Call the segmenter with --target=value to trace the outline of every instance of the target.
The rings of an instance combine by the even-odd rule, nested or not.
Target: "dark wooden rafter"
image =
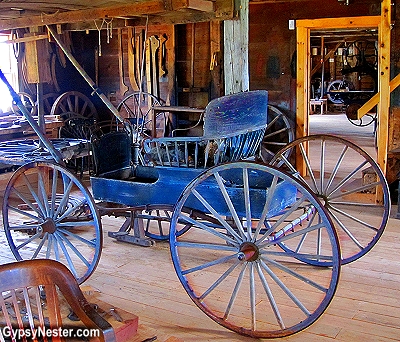
[[[28,15],[22,11],[20,15],[14,18],[4,19],[0,19],[0,31],[10,29],[58,24],[70,24],[73,31],[75,25],[75,29],[81,25],[83,29],[91,29],[90,24],[83,24],[97,19],[106,18],[111,18],[120,19],[119,26],[130,24],[136,25],[141,23],[143,16],[149,16],[154,23],[179,23],[193,21],[203,21],[217,19],[227,19],[233,17],[233,0],[218,0],[214,1],[208,0],[138,0],[132,3],[100,8],[102,7],[91,8],[87,6],[83,9],[76,9],[70,10],[66,9],[67,5],[63,5],[53,4],[54,11],[51,13],[42,12],[37,15]],[[14,3],[7,2],[7,8],[14,7]],[[21,8],[25,8],[29,9],[32,7],[26,7],[19,3]],[[15,3],[16,8],[18,9],[18,3]]]

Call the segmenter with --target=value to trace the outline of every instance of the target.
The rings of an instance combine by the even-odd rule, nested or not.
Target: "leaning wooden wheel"
[[[34,98],[29,94],[25,92],[19,92],[18,95],[21,101],[21,102],[27,110],[34,117],[37,113],[37,107]],[[17,105],[13,103],[12,108],[13,113],[17,115],[23,115]]]
[[[89,118],[97,118],[97,111],[95,107],[88,97],[80,92],[74,91],[69,91],[59,96],[54,102],[52,106],[50,114],[53,115],[60,115],[64,120],[69,118],[70,115],[74,114],[78,114],[84,117]]]
[[[129,120],[133,127],[134,131],[139,133],[143,137],[151,137],[164,136],[166,124],[166,116],[164,112],[155,114],[153,110],[155,106],[161,106],[163,102],[150,93],[142,92],[133,92],[125,97],[119,104],[117,108],[121,116]],[[153,122],[155,116],[156,122],[154,126]],[[152,132],[155,126],[156,132]]]
[[[276,152],[289,143],[294,140],[294,131],[292,126],[288,118],[281,110],[274,106],[268,104],[268,123],[266,127],[263,139],[261,144],[261,148],[260,152],[262,161],[268,163],[272,159]],[[286,156],[287,158],[290,154],[290,150],[288,150]]]
[[[356,260],[367,253],[377,242],[384,231],[390,212],[390,199],[388,186],[385,177],[376,162],[363,150],[354,144],[342,138],[326,135],[312,135],[295,140],[276,154],[271,163],[294,174],[299,180],[308,185],[313,192],[320,198],[332,218],[340,240],[343,264]],[[287,149],[295,150],[300,159],[304,163],[305,172],[301,173],[295,165],[284,156]],[[326,263],[321,260],[320,264]]]
[[[17,260],[40,259],[54,259],[66,265],[71,271],[79,283],[85,281],[94,271],[99,261],[102,245],[102,233],[100,217],[95,206],[95,202],[87,189],[74,174],[57,164],[45,162],[36,162],[21,166],[12,176],[6,188],[2,210],[4,229],[11,250]]]
[[[185,188],[176,205],[171,224],[170,243],[172,259],[179,279],[192,300],[199,308],[217,323],[240,334],[261,338],[283,337],[298,332],[313,323],[324,311],[334,296],[340,270],[340,251],[336,234],[326,210],[314,195],[303,185],[291,176],[267,165],[245,162],[238,162],[220,165],[209,169],[196,178]],[[183,207],[193,207],[214,219],[205,221],[201,218],[191,218],[181,212]],[[333,267],[317,267],[301,262],[302,257],[308,260],[329,260]],[[185,234],[177,235],[181,222],[187,222],[192,225]],[[313,243],[301,244],[305,236],[314,238]],[[283,243],[293,250],[287,253],[278,246]]]

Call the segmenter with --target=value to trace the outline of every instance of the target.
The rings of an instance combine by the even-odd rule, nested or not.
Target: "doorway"
[[[375,138],[377,115],[375,106],[367,115],[357,118],[357,110],[378,92],[378,28],[346,29],[345,30],[320,29],[310,30],[310,91],[309,134],[331,134],[340,136],[353,142],[368,152],[376,160]]]
[[[387,11],[381,11],[386,15],[379,16],[336,18],[332,18],[308,20],[300,20],[296,22],[297,32],[297,81],[296,136],[301,137],[309,134],[309,123],[311,78],[310,77],[312,69],[311,64],[311,33],[317,32],[322,30],[326,32],[330,31],[359,30],[377,30],[378,44],[380,47],[378,53],[378,68],[380,75],[378,82],[378,89],[388,89],[389,79],[389,72],[385,72],[390,68],[390,35],[386,34],[390,28],[390,24],[387,18]],[[377,146],[377,161],[385,173],[387,151],[389,93],[385,93],[380,98],[378,109],[380,124],[378,131],[379,139],[382,143]],[[299,166],[301,171],[302,166]]]

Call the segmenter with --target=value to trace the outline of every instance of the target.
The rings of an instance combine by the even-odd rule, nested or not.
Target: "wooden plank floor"
[[[99,292],[99,299],[110,303],[116,307],[139,316],[139,330],[137,335],[130,340],[134,342],[157,336],[157,341],[172,341],[174,336],[179,341],[230,341],[252,341],[253,339],[241,336],[217,325],[194,305],[180,284],[174,270],[170,256],[168,243],[158,243],[152,247],[141,247],[117,242],[107,236],[108,232],[118,230],[123,221],[113,218],[103,217],[104,245],[100,262],[95,272],[84,284],[93,288]],[[318,321],[305,330],[295,335],[277,340],[295,342],[299,341],[386,342],[400,340],[400,246],[399,220],[394,219],[396,208],[392,207],[392,214],[382,238],[368,254],[353,263],[343,266],[336,294],[331,304]],[[10,262],[14,260],[2,231],[0,237],[0,263]]]
[[[240,336],[221,327],[205,315],[193,304],[180,284],[173,267],[170,257],[168,243],[158,243],[152,247],[141,247],[118,242],[108,237],[107,232],[119,229],[119,219],[103,217],[104,245],[100,262],[95,272],[84,284],[90,286],[99,292],[99,299],[110,303],[116,307],[139,316],[139,334],[131,341],[142,341],[153,336],[158,336],[158,341],[165,341],[173,336],[185,341],[251,341],[252,339]],[[387,228],[378,244],[364,257],[348,265],[343,266],[340,281],[333,301],[319,320],[307,329],[293,336],[279,339],[285,341],[330,341],[355,342],[398,341],[400,334],[400,270],[399,266],[400,252],[398,247],[400,243],[399,220],[390,218]],[[2,247],[0,253],[2,263],[14,261],[3,234],[1,238]]]
[[[102,258],[99,267],[87,283],[100,290],[104,300],[110,301],[115,305],[138,315],[140,323],[166,337],[175,336],[185,341],[247,341],[252,340],[227,331],[220,327],[195,307],[181,286],[174,272],[167,243],[158,243],[155,247],[145,248],[118,243],[106,237]],[[335,298],[328,309],[317,322],[306,330],[294,336],[281,340],[294,341],[327,341],[331,340],[347,342],[352,341],[399,341],[400,331],[400,270],[398,266],[400,258],[399,246],[400,238],[398,230],[399,221],[391,218],[383,237],[370,253],[353,263],[342,267],[341,277]],[[117,229],[115,220],[104,219],[104,232]]]

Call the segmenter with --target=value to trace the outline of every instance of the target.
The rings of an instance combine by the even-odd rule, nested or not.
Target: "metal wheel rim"
[[[344,88],[344,86],[348,84],[349,88],[353,88],[352,85],[345,81],[341,80],[335,80],[330,83],[329,84],[326,91],[327,91],[327,96],[330,101],[335,104],[341,104],[344,102],[342,98],[340,97],[340,93],[336,94],[333,94],[329,93],[333,90],[345,89]]]
[[[356,126],[360,127],[364,127],[368,126],[376,121],[376,115],[368,114],[367,114],[358,120],[353,120],[348,117],[347,117],[350,122],[351,123]]]
[[[385,229],[390,212],[390,197],[387,182],[381,170],[375,161],[362,149],[349,141],[335,136],[323,135],[311,135],[296,140],[276,154],[271,164],[292,172],[299,180],[308,185],[313,192],[324,201],[324,205],[331,216],[339,237],[342,253],[342,264],[347,264],[365,255],[378,241]],[[357,176],[369,169],[373,170],[378,178],[370,184],[376,185],[383,195],[382,203],[367,203],[369,192],[374,191],[368,184],[357,186]],[[306,161],[306,170],[314,176],[307,178],[303,177],[288,159],[284,158],[284,152],[285,148],[300,150],[301,158]],[[305,152],[306,148],[310,142],[316,142],[317,149],[319,160],[313,167]],[[348,171],[344,170],[342,176],[338,176],[347,161],[358,165]],[[326,155],[336,161],[333,167],[327,165]],[[352,181],[355,185],[350,191],[344,192],[346,186],[351,186]],[[329,173],[322,182],[319,175]],[[327,146],[334,146],[335,151]],[[353,193],[358,198],[353,198]],[[342,196],[339,194],[347,194]]]
[[[94,271],[99,261],[102,247],[102,233],[100,217],[91,194],[76,176],[58,164],[43,162],[24,164],[12,176],[6,188],[2,210],[5,233],[12,252],[17,260],[35,259],[39,258],[54,259],[63,263],[69,268],[79,283],[84,282]],[[50,174],[47,190],[45,184],[46,174]]]
[[[268,163],[272,159],[276,152],[289,143],[294,140],[294,131],[290,122],[286,115],[276,107],[268,104],[268,112],[269,122],[266,127],[263,140],[261,144],[261,149],[260,154],[263,162]],[[290,153],[289,149],[286,153],[286,157],[288,157]]]
[[[246,162],[238,162],[216,166],[204,172],[186,187],[176,205],[171,224],[170,242],[171,254],[175,269],[182,284],[192,300],[202,311],[217,323],[240,334],[260,338],[283,337],[302,330],[314,322],[324,311],[333,297],[336,288],[340,270],[340,254],[338,240],[329,217],[321,204],[309,190],[290,176],[270,166]],[[223,217],[218,218],[219,226],[206,224],[193,220],[191,229],[185,234],[177,237],[176,228],[179,220],[185,219],[181,215],[182,207],[194,202],[191,194],[197,191],[204,196],[202,186],[208,184],[211,178],[223,174],[230,169],[243,170],[244,179],[248,176],[252,184],[252,172],[265,173],[272,176],[274,180],[280,179],[294,186],[301,194],[302,199],[313,205],[315,211],[313,215],[314,223],[297,227],[296,233],[288,231],[275,239],[283,239],[288,243],[298,244],[306,231],[311,232],[316,222],[320,219],[319,231],[326,237],[323,248],[324,257],[331,258],[333,267],[329,268],[315,268],[300,261],[294,256],[275,249],[276,244],[266,240],[288,223],[284,222],[299,208],[300,200],[282,216],[276,217],[275,228],[271,217],[265,220],[269,232],[260,235],[255,241],[266,245],[259,249],[257,259],[253,260],[250,252],[246,255],[246,243],[241,243],[240,249],[237,235],[244,234],[245,239],[252,240],[248,235],[249,229],[235,235],[231,227]],[[298,266],[307,268],[307,277],[298,270],[291,269],[294,262]],[[317,295],[297,290],[311,285]],[[207,235],[200,241],[190,236],[192,232]],[[289,277],[295,284],[293,290],[285,281],[282,275]],[[322,253],[318,254],[312,245],[313,255],[307,254],[309,258],[322,257]],[[273,180],[269,194],[273,195],[277,188]],[[270,205],[272,197],[268,195],[266,200],[260,205]],[[254,206],[255,197],[243,195]],[[240,285],[245,284],[249,290],[247,295]],[[254,236],[259,228],[253,223]],[[240,272],[234,268],[242,263]],[[257,290],[263,293],[264,298],[259,297]],[[213,239],[220,239],[222,243],[215,243]],[[252,213],[246,211],[246,216],[252,217]],[[198,258],[198,264],[189,260]],[[213,279],[206,283],[210,273]],[[235,303],[240,303],[238,312]],[[286,308],[281,310],[283,302]],[[218,272],[219,266],[224,271]],[[265,250],[271,248],[270,254]],[[302,309],[310,311],[305,314]],[[314,305],[311,311],[309,306]]]

